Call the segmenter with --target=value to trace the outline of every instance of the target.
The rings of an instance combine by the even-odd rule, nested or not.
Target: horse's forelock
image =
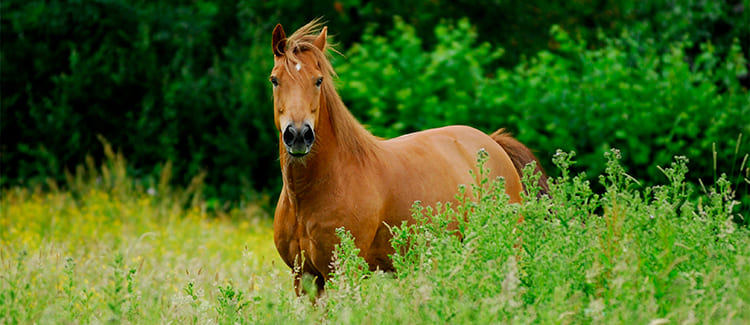
[[[297,45],[294,49],[290,48],[285,54],[283,60],[284,68],[288,74],[295,78],[295,79],[301,75],[300,70],[296,68],[297,65],[303,63],[299,56],[304,55],[312,55],[314,59],[318,64],[318,69],[323,73],[334,78],[336,74],[327,55],[320,50],[311,43],[307,44],[302,43]]]
[[[313,44],[319,35],[323,25],[320,19],[316,19],[300,28],[287,38],[286,42],[287,48],[285,52],[285,68],[288,73],[293,76],[298,76],[297,69],[293,68],[302,61],[297,56],[303,53],[311,54],[319,65],[321,72],[335,78],[336,74],[330,62],[330,51],[338,52],[331,46],[331,42],[327,41],[324,49],[320,49]]]

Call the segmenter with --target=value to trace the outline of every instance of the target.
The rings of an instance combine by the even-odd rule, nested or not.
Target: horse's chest
[[[279,252],[290,267],[301,265],[306,272],[313,273],[320,275],[327,275],[334,246],[337,242],[337,238],[335,234],[335,227],[324,222],[319,221],[311,215],[298,215],[291,211],[288,215],[289,219],[285,227],[278,227],[275,229],[276,235],[276,244]]]

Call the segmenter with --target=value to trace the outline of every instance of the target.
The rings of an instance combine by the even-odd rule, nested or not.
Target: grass
[[[110,160],[102,166],[95,166],[91,161],[68,179],[69,191],[59,191],[53,183],[50,191],[10,189],[3,192],[0,213],[0,324],[47,323],[100,323],[109,321],[139,323],[203,323],[231,311],[217,307],[232,305],[240,290],[249,295],[255,288],[278,284],[280,292],[292,292],[286,265],[280,260],[273,244],[271,220],[259,206],[247,205],[222,214],[208,213],[204,204],[193,202],[200,189],[198,177],[192,187],[181,191],[168,188],[169,167],[165,166],[161,180],[148,189],[139,188],[125,173],[125,160],[108,149]]]
[[[525,205],[508,204],[501,180],[487,180],[473,191],[481,192],[480,200],[453,206],[413,207],[417,224],[393,227],[396,274],[367,271],[347,231],[338,232],[343,241],[335,253],[335,274],[322,298],[295,297],[289,272],[274,250],[270,217],[257,205],[244,205],[225,213],[209,212],[200,198],[200,176],[185,191],[168,188],[169,166],[165,165],[162,179],[143,188],[125,174],[125,160],[108,149],[109,161],[100,167],[90,163],[69,176],[67,190],[61,192],[54,183],[45,191],[14,188],[3,192],[0,213],[0,323],[148,323],[227,324],[332,323],[555,323],[742,324],[750,321],[750,231],[731,221],[738,216],[731,183],[722,177],[704,189],[684,182],[688,162],[682,157],[663,169],[666,185],[644,188],[625,173],[616,150],[607,154],[607,172],[599,178],[607,191],[596,195],[583,175],[569,175],[574,155],[560,152],[554,160],[563,175],[551,183],[552,198],[527,197]],[[463,237],[453,236],[447,225],[457,220]]]

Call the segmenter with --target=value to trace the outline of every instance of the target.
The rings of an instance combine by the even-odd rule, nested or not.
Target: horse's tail
[[[541,166],[540,162],[531,150],[514,138],[503,127],[490,135],[509,155],[519,176],[522,177],[522,171],[525,166],[532,161],[536,162],[535,173],[541,173],[539,180],[540,192],[537,194],[540,196],[545,194],[549,196],[549,188],[546,174]]]

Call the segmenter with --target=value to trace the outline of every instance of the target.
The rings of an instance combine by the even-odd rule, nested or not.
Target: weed
[[[391,227],[395,274],[369,271],[350,233],[343,229],[336,231],[341,241],[335,251],[334,267],[323,297],[295,297],[291,274],[276,252],[269,219],[256,215],[263,211],[252,206],[213,217],[200,203],[186,208],[181,191],[159,188],[166,198],[148,194],[148,190],[125,186],[120,190],[84,182],[97,182],[84,176],[77,196],[65,191],[43,193],[18,189],[3,192],[0,256],[0,323],[98,323],[108,321],[132,323],[244,324],[354,323],[744,323],[750,320],[750,283],[745,275],[750,273],[750,231],[732,221],[737,216],[736,181],[719,173],[715,184],[696,185],[689,183],[688,159],[676,156],[672,164],[661,168],[665,184],[645,187],[629,176],[616,150],[608,153],[605,174],[600,177],[605,192],[596,194],[585,176],[571,172],[576,154],[559,151],[554,160],[561,175],[550,180],[550,196],[525,195],[523,204],[509,204],[502,179],[488,179],[481,153],[474,176],[479,183],[458,188],[457,203],[425,206],[418,202],[413,207],[415,222]],[[531,189],[537,181],[526,176],[523,182]],[[120,176],[110,167],[110,178]],[[128,184],[113,178],[111,184]]]
[[[243,293],[239,290],[233,287],[231,283],[225,284],[227,285],[217,287],[219,294],[217,298],[218,304],[216,308],[219,315],[219,324],[233,324],[239,322],[242,318],[243,308],[247,307],[249,303],[245,299]]]

